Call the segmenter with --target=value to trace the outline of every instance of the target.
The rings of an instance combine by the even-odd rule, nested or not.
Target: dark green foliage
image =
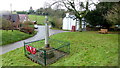
[[[32,10],[30,9],[28,13],[29,14],[34,14],[34,10]]]
[[[30,7],[28,14],[34,14],[35,13],[32,7]]]
[[[37,15],[42,15],[43,9],[44,8],[39,8],[41,9],[37,9],[36,12]]]
[[[17,11],[17,14],[27,14],[27,12],[25,11]]]
[[[113,8],[106,12],[108,13],[105,15],[104,14],[105,19],[109,20],[108,21],[108,22],[112,22],[113,26],[115,24],[119,24],[120,26],[120,16],[119,18],[120,12],[120,2],[117,3],[111,7]]]
[[[116,2],[101,2],[96,5],[96,9],[89,12],[88,13],[85,17],[88,23],[90,23],[90,25],[95,26],[99,25],[103,28],[108,28],[113,24],[109,22],[104,18],[104,15],[108,14],[107,13],[107,11],[109,11],[115,3]]]
[[[103,19],[105,18],[101,15],[103,14],[101,14],[96,10],[92,10],[94,11],[91,11],[87,14],[85,18],[86,18],[87,21],[90,25],[95,26],[99,25],[103,27],[110,27],[112,25],[110,24],[105,20],[107,19]]]

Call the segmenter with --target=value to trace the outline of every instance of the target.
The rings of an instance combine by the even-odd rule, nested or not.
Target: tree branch
[[[53,3],[49,6],[49,8],[53,5],[62,1],[57,1]]]
[[[76,10],[74,0],[73,3],[69,1],[67,2],[69,2],[71,7],[73,8],[75,13],[78,15],[81,15],[78,13],[80,12]]]
[[[62,2],[67,9],[71,11],[75,11],[74,10],[68,7],[64,1]]]

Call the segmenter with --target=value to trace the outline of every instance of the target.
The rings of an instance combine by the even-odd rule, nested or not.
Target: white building
[[[72,26],[76,26],[76,30],[79,30],[79,23],[78,18],[77,20],[75,15],[69,15],[69,13],[66,13],[66,17],[63,18],[63,25],[62,29],[65,30],[72,30]],[[84,19],[83,17],[82,22],[82,25],[83,31],[86,30],[86,23],[87,22],[83,21]]]

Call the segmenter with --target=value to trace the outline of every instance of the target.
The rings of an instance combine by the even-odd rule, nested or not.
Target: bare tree
[[[79,18],[79,31],[82,32],[82,18],[86,16],[89,11],[89,6],[93,4],[95,4],[95,3],[91,1],[93,3],[89,3],[89,1],[87,0],[84,2],[83,2],[79,0],[59,0],[55,1],[53,4],[52,3],[50,7],[55,4],[57,3],[58,5],[58,3],[64,5],[67,9],[67,10],[71,12],[75,15],[78,20]]]

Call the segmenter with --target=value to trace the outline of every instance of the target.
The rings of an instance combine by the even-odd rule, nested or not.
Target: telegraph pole
[[[10,3],[11,15],[12,13],[12,3]]]

